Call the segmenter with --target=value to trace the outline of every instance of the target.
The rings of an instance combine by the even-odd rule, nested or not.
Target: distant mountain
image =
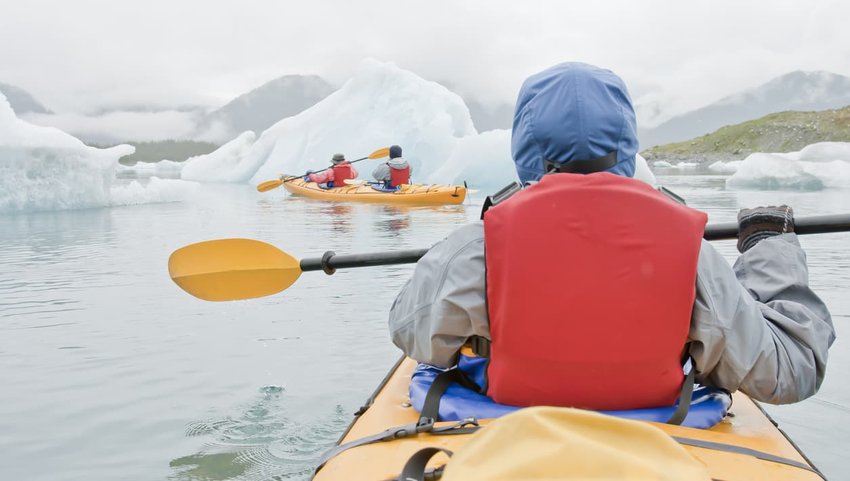
[[[656,146],[643,151],[642,155],[649,161],[679,161],[702,162],[717,160],[741,160],[753,152],[789,152],[798,151],[808,145],[820,142],[850,142],[850,106],[839,109],[810,112],[789,111],[772,114],[753,120],[734,125],[726,126],[710,134],[682,142]]]
[[[822,71],[812,72],[795,71],[774,79],[758,87],[722,99],[715,103],[697,110],[673,118],[651,129],[639,129],[639,135],[641,147],[647,147],[690,139],[716,130],[724,126],[758,118],[771,113],[786,111],[813,111],[838,108],[850,105],[850,77]]]
[[[246,130],[252,130],[259,133],[281,120],[295,115],[311,107],[325,98],[336,89],[319,76],[286,75],[273,80],[236,98],[222,107],[210,113],[204,121],[207,127],[221,122],[234,135]]]
[[[15,113],[19,116],[27,113],[46,114],[52,113],[39,102],[28,92],[18,87],[8,84],[0,83],[0,92],[6,97]]]

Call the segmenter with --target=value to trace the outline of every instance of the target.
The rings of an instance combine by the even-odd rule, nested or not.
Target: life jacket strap
[[[666,423],[669,424],[680,425],[686,418],[690,405],[694,388],[696,368],[693,359],[690,357],[690,369],[682,385],[676,409]]]
[[[480,218],[483,219],[486,211],[490,208],[506,200],[516,193],[522,190],[522,186],[517,182],[512,182],[512,183],[502,188],[494,194],[487,196],[484,202]]]

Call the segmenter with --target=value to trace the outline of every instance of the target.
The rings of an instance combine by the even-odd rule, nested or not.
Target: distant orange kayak
[[[412,205],[451,205],[464,203],[467,191],[465,186],[443,185],[403,184],[397,191],[383,191],[369,185],[348,185],[327,189],[322,188],[312,182],[306,182],[302,179],[297,179],[283,183],[283,186],[292,194],[320,200],[337,201],[347,201]]]

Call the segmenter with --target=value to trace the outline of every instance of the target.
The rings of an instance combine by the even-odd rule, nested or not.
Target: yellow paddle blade
[[[386,148],[379,149],[371,153],[368,157],[370,159],[375,159],[387,157],[389,156],[389,147],[384,147]]]
[[[353,179],[345,179],[343,182],[347,185],[358,186],[368,185],[371,183],[367,180]]]
[[[288,254],[269,244],[257,240],[236,238],[206,241],[185,246],[173,252],[169,259],[168,265],[170,276],[175,283],[188,293],[203,300],[214,301],[223,301],[256,298],[271,295],[286,289],[296,281],[302,272],[299,261]]]
[[[276,188],[283,184],[284,182],[280,180],[270,180],[261,183],[257,185],[257,190],[260,192],[265,192]]]

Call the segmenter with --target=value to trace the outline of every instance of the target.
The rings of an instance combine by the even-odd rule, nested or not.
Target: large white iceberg
[[[476,134],[468,109],[460,97],[439,84],[425,80],[392,64],[368,60],[363,62],[356,75],[346,82],[340,89],[309,109],[293,117],[283,119],[262,133],[247,150],[228,143],[229,155],[219,151],[190,160],[183,172],[183,178],[210,179],[220,181],[257,183],[278,177],[281,173],[300,174],[309,169],[317,170],[327,167],[333,153],[342,152],[350,159],[365,157],[374,150],[394,144],[402,145],[405,158],[409,161],[417,174],[431,178],[449,158],[456,143],[462,137]],[[377,163],[366,160],[355,165],[366,178]]]
[[[134,147],[122,144],[105,150],[87,146],[80,140],[55,128],[32,125],[17,118],[5,98],[0,93],[0,212],[89,207],[108,205],[110,198],[110,188],[115,177],[115,170],[119,157],[134,153]]]
[[[190,159],[182,170],[181,178],[209,182],[260,182],[276,178],[281,174],[298,174],[327,167],[334,152],[343,152],[350,159],[364,157],[376,149],[394,144],[402,145],[405,158],[412,164],[415,182],[459,184],[466,180],[470,186],[482,189],[497,189],[517,179],[511,156],[510,130],[497,130],[478,134],[473,126],[468,109],[461,98],[441,85],[423,79],[392,64],[368,60],[363,62],[357,74],[339,90],[309,109],[293,117],[281,120],[255,139],[250,132],[244,133],[215,152]],[[655,180],[645,161],[639,157],[637,177],[654,185]],[[361,178],[368,178],[377,161],[365,160],[356,165]]]

